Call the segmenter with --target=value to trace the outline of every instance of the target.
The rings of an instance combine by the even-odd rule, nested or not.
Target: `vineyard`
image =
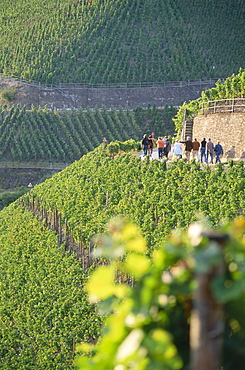
[[[191,361],[190,349],[191,315],[194,295],[199,288],[197,280],[207,276],[214,307],[222,314],[222,325],[209,332],[215,350],[220,337],[225,338],[220,365],[216,370],[245,370],[245,326],[244,319],[245,283],[244,260],[245,210],[245,168],[243,162],[218,163],[210,168],[194,161],[143,159],[132,153],[140,150],[140,142],[144,133],[158,136],[180,134],[184,118],[193,118],[207,101],[245,97],[244,46],[245,8],[244,1],[163,0],[48,0],[0,1],[0,71],[2,75],[46,84],[67,83],[97,84],[140,83],[202,79],[230,76],[223,83],[219,79],[215,87],[202,93],[198,100],[183,103],[178,112],[174,106],[139,108],[110,107],[62,110],[11,105],[16,91],[8,89],[0,93],[2,103],[4,95],[6,104],[0,106],[0,164],[61,165],[66,168],[32,188],[18,190],[20,197],[0,211],[0,369],[37,370],[133,370],[188,369]],[[17,193],[7,193],[0,196],[1,208],[17,197]],[[189,226],[196,222],[191,234]]]
[[[166,163],[154,160],[149,163],[145,161],[141,162],[140,158],[130,154],[120,155],[114,159],[98,147],[96,150],[83,157],[61,172],[37,186],[24,198],[27,206],[33,201],[37,202],[40,210],[45,209],[50,212],[58,212],[69,230],[73,232],[73,239],[87,248],[91,237],[98,232],[102,232],[106,223],[115,215],[125,215],[140,227],[147,241],[150,250],[158,245],[161,241],[172,229],[185,227],[196,219],[198,211],[207,216],[213,225],[217,225],[221,218],[232,219],[237,215],[244,213],[244,183],[245,185],[243,162],[234,165],[225,170],[223,164],[212,170],[208,167],[201,170],[198,163],[173,162],[167,169]]]
[[[68,111],[64,110],[60,112],[57,111],[51,112],[47,109],[37,109],[34,107],[29,111],[25,107],[13,106],[9,109],[5,106],[1,106],[0,123],[0,161],[29,162],[36,163],[41,161],[53,163],[71,163],[101,144],[105,137],[107,142],[133,140],[137,142],[141,139],[144,132],[150,133],[154,131],[156,135],[173,135],[174,129],[171,119],[176,113],[176,108],[167,106],[163,109],[149,108],[145,110],[138,108],[133,111],[128,109],[124,111],[122,107],[116,110],[113,106],[109,112],[105,107],[101,109],[96,108],[92,110],[91,108]],[[139,146],[136,143],[135,150],[139,150]]]
[[[0,233],[1,294],[0,303],[1,320],[0,353],[0,369],[7,369],[68,369],[74,369],[73,361],[76,342],[82,341],[93,342],[99,335],[101,328],[101,319],[95,311],[93,306],[89,304],[84,289],[84,284],[87,280],[87,276],[75,259],[73,255],[65,254],[62,250],[57,248],[57,237],[40,223],[33,216],[16,205],[1,210]]]
[[[166,162],[152,161],[142,161],[132,154],[122,154],[114,158],[97,148],[45,182],[36,186],[27,194],[11,205],[0,212],[1,218],[0,242],[1,246],[1,281],[2,297],[1,306],[3,321],[2,335],[0,339],[1,362],[3,368],[14,367],[36,369],[73,369],[74,348],[81,340],[85,343],[94,342],[99,335],[101,323],[101,317],[90,309],[84,295],[83,282],[87,279],[86,271],[81,269],[81,261],[75,262],[74,256],[61,251],[70,247],[62,243],[58,248],[58,237],[50,230],[45,229],[46,222],[41,215],[59,215],[61,227],[65,225],[73,243],[80,243],[84,251],[90,248],[93,235],[105,231],[106,223],[114,216],[124,216],[139,227],[146,241],[147,248],[144,253],[148,259],[164,241],[172,229],[185,230],[190,223],[198,219],[200,213],[207,217],[211,225],[216,227],[222,219],[231,220],[238,215],[244,215],[245,199],[244,167],[242,162],[235,164],[230,162],[226,169],[223,164],[219,164],[211,171],[208,166],[202,169],[198,163],[189,164],[182,160],[174,162],[168,168]],[[186,352],[188,346],[186,336],[181,335],[174,325],[168,325],[168,329],[175,335],[176,344],[184,361],[189,361]],[[173,311],[170,306],[169,314],[180,327],[187,328],[181,307]],[[35,202],[40,212],[36,212],[39,221],[28,211],[31,202]],[[236,344],[236,335],[233,340]]]
[[[7,76],[14,76],[46,83],[65,82],[96,83],[173,81],[227,76],[240,68],[244,62],[243,36],[244,32],[244,1],[238,0],[234,3],[227,0],[215,2],[210,1],[156,0],[148,1],[130,0],[76,0],[68,2],[64,0],[47,0],[44,5],[38,0],[16,1],[6,0],[0,4],[0,17],[1,23],[0,40],[0,72]]]

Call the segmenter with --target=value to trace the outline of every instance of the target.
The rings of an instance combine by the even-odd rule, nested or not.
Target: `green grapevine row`
[[[149,120],[148,112],[143,111],[141,122],[135,116],[135,112],[127,111],[123,111],[121,106],[118,112],[113,106],[109,112],[105,107],[100,111],[97,106],[94,111],[89,107],[84,111],[81,109],[68,112],[64,110],[60,112],[57,111],[51,112],[47,109],[37,109],[34,107],[29,111],[24,107],[20,108],[17,104],[9,109],[2,107],[2,114],[0,117],[0,160],[30,162],[44,161],[54,163],[60,162],[69,163],[79,158],[101,144],[104,137],[110,142],[117,140],[124,141],[133,138],[138,142],[146,129],[147,134],[152,130],[157,134],[165,135],[169,134],[173,134],[173,127],[171,124],[171,118],[177,110],[167,106],[163,109],[158,109],[154,108],[150,109],[152,115]]]
[[[99,244],[95,251],[99,257],[111,258],[108,266],[98,266],[88,281],[87,288],[91,302],[101,302],[106,312],[113,312],[108,319],[101,339],[95,345],[81,344],[80,349],[84,353],[75,361],[81,370],[104,370],[116,368],[149,369],[163,369],[174,370],[187,368],[209,370],[213,368],[227,370],[238,368],[244,370],[245,357],[243,349],[245,344],[244,315],[245,289],[244,257],[245,251],[244,246],[245,218],[238,217],[231,222],[226,222],[213,230],[206,220],[191,224],[187,231],[173,230],[165,242],[160,244],[151,257],[145,255],[145,242],[138,228],[122,219],[112,219],[108,225],[106,234],[99,235]],[[118,269],[131,274],[137,278],[136,284],[131,288],[114,284],[113,276]],[[118,255],[125,257],[118,263]]]

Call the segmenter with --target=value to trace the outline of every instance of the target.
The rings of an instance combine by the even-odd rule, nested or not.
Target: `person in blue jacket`
[[[223,149],[221,145],[219,140],[218,139],[216,146],[215,144],[214,150],[216,157],[216,163],[221,162],[220,160],[220,156],[223,155]]]

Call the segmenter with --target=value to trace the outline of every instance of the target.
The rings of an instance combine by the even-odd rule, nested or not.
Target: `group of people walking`
[[[176,140],[172,148],[171,144],[166,136],[164,137],[158,137],[156,144],[158,152],[158,158],[162,160],[162,157],[168,158],[170,152],[173,148],[173,156],[177,159],[182,158],[184,154],[188,163],[190,161],[191,157],[197,161],[208,163],[208,162],[213,163],[215,158],[215,163],[221,162],[220,158],[223,154],[223,149],[221,145],[219,139],[215,146],[210,137],[207,141],[204,137],[200,143],[195,137],[193,142],[189,136],[185,141]],[[145,133],[142,140],[142,147],[144,156],[148,155],[152,156],[153,148],[155,144],[154,138],[150,134],[149,138]],[[184,150],[182,150],[182,144],[184,144]]]
[[[169,153],[171,150],[171,143],[170,143],[168,138],[166,136],[164,137],[158,137],[156,144],[158,152],[158,158],[161,159],[162,159],[163,155],[166,158],[168,158]],[[144,156],[148,155],[152,156],[153,148],[155,144],[155,141],[151,134],[148,138],[146,134],[143,136],[142,143],[143,154]]]
[[[206,138],[202,138],[202,141],[200,142],[195,138],[193,142],[189,136],[185,141],[176,140],[176,142],[174,145],[174,155],[180,155],[180,151],[182,152],[182,149],[180,147],[181,144],[185,144],[184,153],[185,151],[185,157],[189,163],[192,153],[192,158],[198,161],[206,163],[210,162],[213,165],[215,157],[215,163],[221,162],[221,157],[223,154],[223,148],[218,139],[217,144],[216,142],[215,146],[210,137],[207,141]]]

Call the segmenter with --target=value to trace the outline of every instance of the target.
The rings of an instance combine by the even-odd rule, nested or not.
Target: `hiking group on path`
[[[197,161],[202,162],[207,164],[209,163],[213,164],[215,158],[215,163],[221,162],[221,157],[223,154],[223,149],[221,145],[219,139],[215,146],[209,137],[208,142],[204,137],[200,143],[196,138],[192,141],[190,137],[183,141],[176,139],[175,143],[172,145],[167,137],[160,137],[155,141],[151,134],[149,138],[145,133],[141,141],[143,152],[143,157],[148,155],[153,159],[153,150],[155,146],[157,149],[157,156],[160,161],[164,156],[167,160],[170,155],[175,159],[179,159],[185,157],[188,163],[190,161],[191,157]],[[183,143],[184,145],[184,149],[182,149]]]

